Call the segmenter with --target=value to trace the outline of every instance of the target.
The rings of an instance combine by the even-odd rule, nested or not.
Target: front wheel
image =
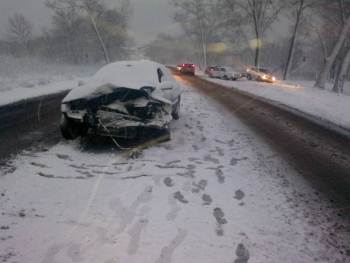
[[[76,139],[79,135],[80,131],[79,127],[73,122],[64,114],[62,114],[61,118],[60,127],[62,135],[66,140],[72,140]]]

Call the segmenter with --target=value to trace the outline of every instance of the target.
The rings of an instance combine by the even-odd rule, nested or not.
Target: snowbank
[[[278,103],[305,113],[312,116],[321,121],[323,121],[340,126],[350,131],[350,96],[332,93],[327,90],[320,90],[313,87],[314,82],[308,81],[282,82],[282,81],[272,84],[245,80],[235,81],[236,82],[209,78],[201,74],[200,77],[212,82],[228,87],[231,87],[268,100],[274,103]]]
[[[95,72],[99,66],[95,65],[85,66],[79,66],[60,64],[52,64],[31,58],[15,58],[7,56],[0,56],[0,105],[4,105],[25,99],[60,92],[77,86],[77,78],[85,78]]]

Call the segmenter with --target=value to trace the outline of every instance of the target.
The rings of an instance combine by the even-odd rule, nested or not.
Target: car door
[[[172,76],[168,70],[164,67],[159,67],[157,70],[158,78],[160,83],[159,88],[160,86],[160,92],[162,93],[162,97],[166,98],[168,100],[173,104],[176,103],[178,98],[181,94],[181,87],[177,82]]]
[[[215,78],[219,78],[220,76],[220,68],[219,67],[215,67],[213,68],[213,72],[212,76]]]

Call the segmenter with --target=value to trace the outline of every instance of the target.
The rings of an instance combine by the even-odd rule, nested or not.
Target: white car
[[[149,61],[122,61],[107,65],[102,68],[87,82],[74,89],[63,99],[61,109],[62,115],[60,127],[63,137],[71,140],[88,133],[104,136],[110,136],[120,138],[135,138],[142,132],[153,129],[162,130],[169,132],[169,124],[171,120],[179,118],[181,91],[181,86],[179,85],[165,66],[155,62]]]
[[[228,80],[236,80],[240,78],[241,76],[241,74],[237,72],[231,67],[226,67],[228,66],[223,67],[215,66],[216,67],[211,67],[209,72],[210,72],[209,76],[214,78],[218,78]]]

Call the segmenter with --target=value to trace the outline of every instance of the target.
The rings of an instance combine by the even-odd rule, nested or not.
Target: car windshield
[[[350,263],[350,0],[0,0],[0,263],[263,263]]]

